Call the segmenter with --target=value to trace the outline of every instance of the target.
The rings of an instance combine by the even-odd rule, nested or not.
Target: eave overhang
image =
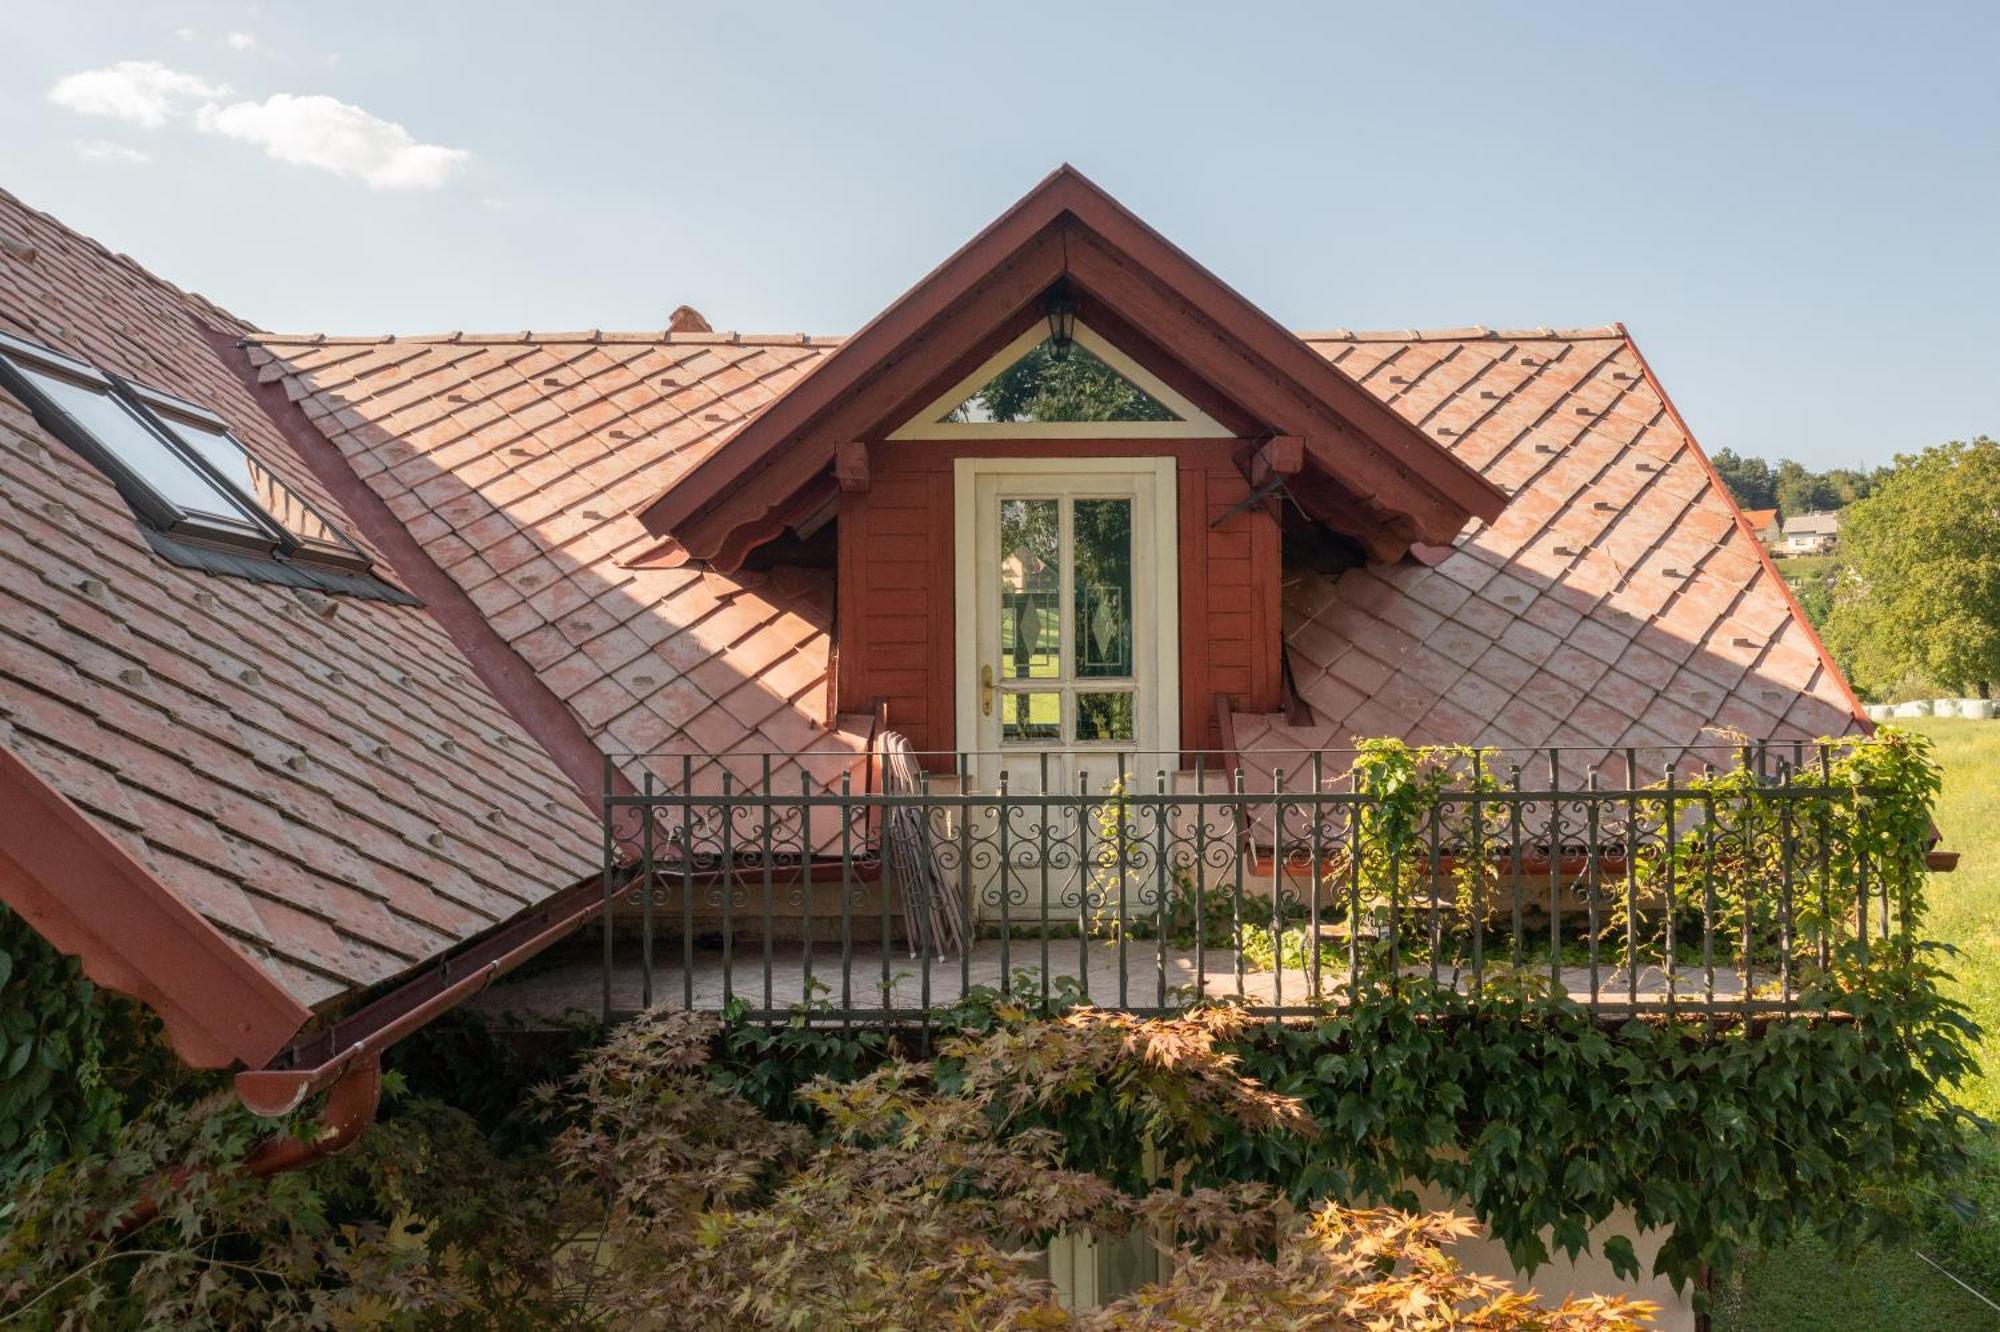
[[[8,748],[0,749],[0,897],[58,950],[77,957],[91,980],[146,1004],[161,1018],[170,1041],[185,1062],[194,1067],[260,1066],[279,1052],[313,1015],[206,920],[178,898],[122,846]]]

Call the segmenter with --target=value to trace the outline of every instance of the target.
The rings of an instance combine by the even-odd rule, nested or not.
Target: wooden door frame
[[[1135,538],[1133,559],[1151,558],[1154,567],[1150,614],[1154,617],[1153,656],[1155,748],[1162,754],[1178,754],[1181,745],[1180,606],[1178,457],[1166,455],[1126,457],[1107,456],[1059,458],[1010,456],[956,458],[953,465],[954,561],[953,579],[954,659],[952,666],[957,743],[961,751],[976,749],[979,733],[978,672],[977,481],[983,475],[1094,474],[1152,478],[1151,543],[1144,549]]]

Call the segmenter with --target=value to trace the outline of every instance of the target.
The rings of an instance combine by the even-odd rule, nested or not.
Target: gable
[[[1472,517],[1492,518],[1506,502],[1500,493],[1067,166],[1057,172],[821,363],[810,377],[724,442],[639,510],[649,530],[672,538],[692,556],[727,570],[784,526],[781,515],[831,470],[841,447],[890,434],[1003,342],[1019,337],[1054,288],[1077,292],[1086,320],[1101,308],[1109,318],[1142,331],[1153,347],[1247,423],[1234,432],[1252,443],[1277,436],[1298,440],[1312,482],[1294,496],[1314,517],[1358,538],[1385,559],[1416,541],[1449,542]]]

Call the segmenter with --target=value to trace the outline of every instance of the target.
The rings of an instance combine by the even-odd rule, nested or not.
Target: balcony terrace
[[[1371,990],[1564,995],[1609,1022],[1647,1014],[1718,1023],[1830,1010],[1843,967],[1885,946],[1905,947],[1902,882],[1864,816],[1875,797],[1852,758],[1867,741],[1653,750],[1420,751],[1401,746],[1240,756],[1119,754],[1066,776],[1061,755],[916,755],[891,733],[856,764],[831,771],[778,755],[702,765],[691,756],[607,762],[601,931],[483,1000],[484,1006],[545,1015],[578,1010],[613,1019],[658,1005],[738,1013],[753,1020],[930,1027],[969,998],[1163,1013],[1202,999],[1238,1003],[1271,1017],[1308,1017]]]

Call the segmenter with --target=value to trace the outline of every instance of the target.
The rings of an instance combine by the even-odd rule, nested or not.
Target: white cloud
[[[442,185],[471,159],[465,150],[418,142],[405,127],[327,95],[278,93],[259,101],[225,102],[229,87],[149,61],[123,61],[106,68],[69,75],[58,81],[49,92],[51,102],[82,114],[106,117],[151,130],[191,116],[198,131],[255,144],[276,160],[319,169],[381,189],[434,189]],[[86,160],[135,162],[148,159],[136,150],[104,140],[88,140],[77,147]],[[255,49],[255,38],[235,32],[227,40],[239,50]]]
[[[361,181],[376,189],[426,189],[439,187],[471,158],[467,151],[419,142],[402,126],[326,95],[299,95],[279,93],[259,102],[241,101],[226,105],[204,105],[197,113],[196,125],[203,131],[261,145],[272,158],[297,165],[310,166]]]
[[[227,34],[224,39],[227,46],[234,51],[243,52],[255,51],[259,45],[257,38],[252,34],[246,32],[236,31]]]
[[[228,88],[168,68],[154,61],[122,61],[109,67],[65,76],[52,87],[48,96],[53,103],[82,114],[104,116],[149,129],[157,129],[184,112],[190,102],[212,99],[226,95]]]
[[[143,164],[151,161],[150,154],[127,145],[104,139],[75,140],[74,146],[77,156],[83,161],[125,164]]]

